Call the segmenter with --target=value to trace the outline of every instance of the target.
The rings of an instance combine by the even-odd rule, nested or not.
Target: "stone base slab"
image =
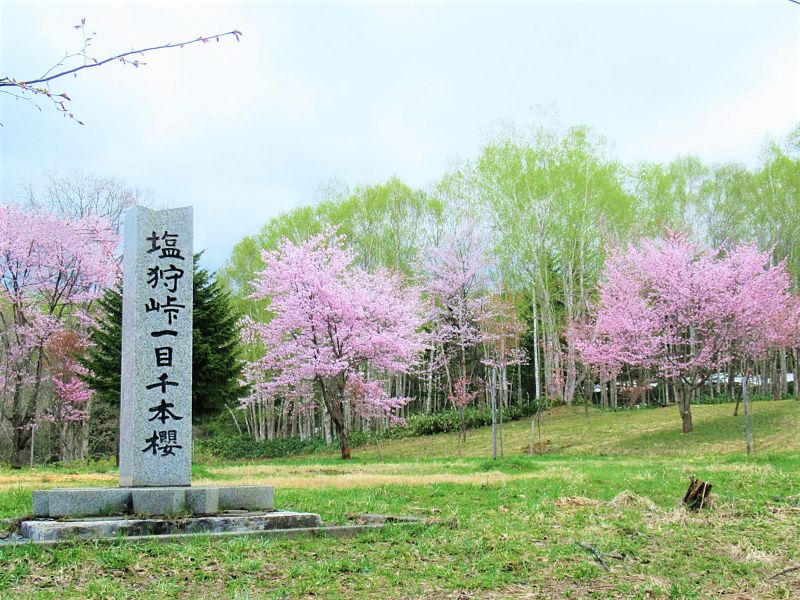
[[[188,487],[115,488],[86,488],[41,490],[33,492],[33,513],[37,517],[61,518],[131,514],[150,516],[191,514],[204,515],[230,510],[266,511],[274,509],[274,488],[269,486],[192,486]]]
[[[55,521],[51,520],[33,520],[23,521],[20,525],[20,535],[28,540],[38,542],[45,541],[49,542],[103,538],[119,538],[147,536],[172,536],[188,534],[239,534],[254,533],[275,530],[287,530],[317,528],[323,527],[319,514],[284,511],[241,513],[237,512],[203,517],[199,516],[176,519],[146,519],[126,517]]]
[[[128,536],[120,538],[93,538],[90,543],[115,545],[121,541],[127,544],[131,544],[159,542],[181,542],[193,539],[199,536],[216,540],[223,540],[235,537],[266,537],[276,539],[292,539],[306,536],[339,538],[356,536],[369,532],[381,530],[386,525],[374,524],[366,525],[339,525],[285,529],[256,530],[225,532],[212,532],[196,534],[173,534]],[[43,540],[37,541],[24,538],[18,535],[14,535],[8,538],[0,538],[0,547],[40,545],[50,547],[84,543],[79,539]]]

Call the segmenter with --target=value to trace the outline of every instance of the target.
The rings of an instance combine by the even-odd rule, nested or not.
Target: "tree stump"
[[[712,488],[711,484],[692,477],[690,483],[688,490],[683,498],[683,502],[689,509],[696,510],[702,509],[704,506],[708,506],[710,493]]]

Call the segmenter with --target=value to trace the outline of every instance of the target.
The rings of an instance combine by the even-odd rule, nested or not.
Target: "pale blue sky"
[[[87,124],[83,128],[44,106],[42,112],[0,96],[0,190],[5,200],[47,168],[114,175],[146,190],[152,205],[195,205],[196,246],[207,249],[206,263],[214,269],[224,263],[233,245],[279,212],[314,201],[319,186],[334,178],[351,185],[380,182],[394,175],[421,188],[440,177],[454,161],[475,156],[495,123],[503,119],[524,127],[544,111],[556,111],[564,125],[588,124],[607,137],[622,160],[668,160],[689,152],[709,161],[755,162],[766,137],[783,137],[800,119],[800,6],[784,0],[749,2],[574,2],[401,4],[132,2],[128,3],[0,2],[0,74],[23,78],[38,75],[79,42],[71,26],[86,16],[89,29],[97,32],[95,55],[235,29],[245,33],[240,44],[233,40],[152,54],[140,70],[113,63],[54,86],[55,91],[69,91],[73,111]]]

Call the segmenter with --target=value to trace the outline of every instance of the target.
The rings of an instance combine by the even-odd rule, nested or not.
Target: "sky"
[[[613,154],[623,161],[667,161],[689,153],[709,162],[736,161],[755,165],[767,138],[783,138],[800,120],[800,5],[784,0],[708,2],[347,3],[199,2],[0,2],[0,75],[25,80],[39,75],[82,42],[73,26],[85,17],[88,32],[97,32],[89,53],[97,59],[133,49],[238,29],[243,37],[148,54],[141,68],[113,63],[53,83],[53,92],[68,92],[72,112],[86,124],[81,126],[43,103],[41,111],[0,93],[0,201],[12,201],[26,182],[40,182],[46,170],[111,175],[143,190],[145,201],[153,207],[195,206],[195,249],[205,249],[205,267],[220,268],[242,236],[256,233],[271,216],[318,200],[321,187],[332,181],[349,186],[378,183],[395,176],[412,186],[426,188],[459,161],[474,158],[501,122],[525,128],[546,118],[567,125],[588,125],[609,140]]]

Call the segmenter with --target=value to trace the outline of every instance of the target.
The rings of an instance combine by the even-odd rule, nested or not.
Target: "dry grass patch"
[[[611,507],[622,509],[634,508],[639,510],[650,511],[657,511],[660,509],[651,499],[641,496],[626,490],[621,492],[608,503]]]
[[[710,473],[740,473],[752,475],[760,475],[764,476],[774,474],[776,470],[773,465],[765,463],[758,464],[756,463],[735,463],[733,464],[716,464],[704,466],[703,470]],[[693,473],[697,470],[697,466],[687,466],[682,469],[684,473]]]
[[[725,550],[728,556],[734,561],[770,565],[781,565],[785,563],[785,558],[774,553],[767,552],[757,548],[747,539],[744,539],[735,544],[729,544]]]
[[[60,487],[66,483],[84,483],[88,484],[101,483],[112,483],[116,484],[118,477],[116,473],[109,474],[103,473],[61,473],[47,472],[43,473],[29,472],[20,472],[20,475],[4,475],[0,476],[0,491],[4,491],[11,488],[52,487]]]
[[[596,507],[601,505],[602,501],[590,498],[579,496],[569,496],[565,497],[559,498],[554,501],[554,505],[559,508],[587,507]]]
[[[551,479],[570,477],[580,480],[580,475],[558,471],[511,474],[495,471],[466,474],[449,473],[409,474],[373,473],[366,471],[354,472],[337,475],[317,475],[309,474],[300,476],[283,474],[242,476],[236,479],[237,485],[269,484],[284,489],[305,489],[338,488],[343,489],[376,487],[386,485],[427,485],[448,483],[457,484],[464,484],[476,486],[503,483],[520,480]],[[219,482],[209,479],[198,479],[195,484],[212,485]]]
[[[419,463],[414,462],[404,463],[373,463],[369,464],[347,463],[343,461],[341,465],[289,465],[255,464],[228,466],[214,466],[207,469],[210,474],[241,477],[266,476],[308,476],[331,475],[348,475],[365,473],[374,474],[406,474],[427,473],[438,470],[450,470],[456,468],[468,468],[472,466],[469,462],[455,461]]]

